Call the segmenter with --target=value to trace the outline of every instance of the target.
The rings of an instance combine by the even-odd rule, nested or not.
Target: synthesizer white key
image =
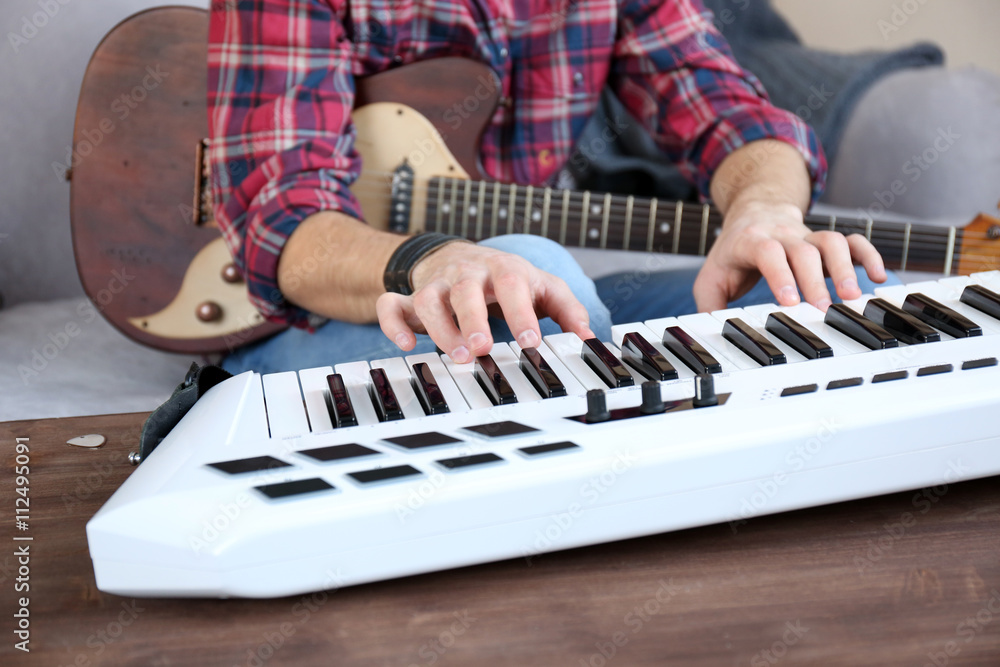
[[[541,356],[548,364],[552,371],[562,383],[565,388],[567,395],[582,395],[586,394],[587,389],[572,373],[563,363],[557,354],[555,354],[547,344],[543,341],[536,349]],[[516,342],[512,342],[508,345],[516,358],[520,359],[521,353],[521,349]]]
[[[336,364],[335,372],[341,374],[348,392],[358,425],[375,424],[380,422],[369,392],[369,386],[371,382],[369,373],[370,369],[368,362],[361,361]]]
[[[327,401],[328,386],[326,377],[335,372],[331,366],[302,369],[298,373],[304,401],[311,429],[315,433],[333,430],[333,425]]]
[[[384,370],[406,420],[426,416],[411,385],[411,370],[402,357],[396,357],[387,359],[375,360],[370,363],[371,368],[380,368]]]
[[[439,355],[435,352],[406,356],[406,362],[412,372],[414,364],[426,363],[434,377],[448,406],[450,412],[455,413],[467,412],[469,407],[460,390],[443,364]]]
[[[487,409],[494,406],[479,383],[474,373],[475,363],[456,364],[448,355],[442,355],[440,359],[464,397],[470,409]]]
[[[271,438],[282,438],[302,435],[310,432],[309,425],[298,380],[298,374],[292,371],[263,375],[263,387]]]
[[[1000,291],[1000,271],[991,271],[985,272],[973,273],[970,277],[975,283],[986,287],[994,291]]]

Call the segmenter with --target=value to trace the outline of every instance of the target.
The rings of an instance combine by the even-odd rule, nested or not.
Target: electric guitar
[[[164,7],[138,13],[115,27],[98,46],[86,70],[77,111],[71,167],[71,219],[75,258],[84,290],[114,327],[141,343],[168,351],[200,354],[230,350],[280,330],[282,325],[266,322],[249,302],[245,286],[212,219],[208,192],[206,88],[208,12],[189,7]],[[567,246],[706,255],[721,226],[722,216],[710,206],[600,193],[477,181],[477,147],[499,99],[499,83],[490,67],[465,59],[443,57],[359,79],[353,119],[364,169],[352,189],[369,225],[397,232],[442,231],[477,240],[509,232],[543,235]],[[810,228],[866,234],[891,268],[966,274],[1000,267],[1000,219],[983,214],[962,229],[807,215]],[[457,124],[450,109],[484,81],[496,81],[487,98]]]

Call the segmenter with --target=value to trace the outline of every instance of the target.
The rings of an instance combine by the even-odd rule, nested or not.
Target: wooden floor
[[[0,423],[5,544],[0,560],[3,626],[0,665],[270,665],[506,665],[625,666],[912,665],[1000,665],[1000,480],[993,478],[753,519],[738,527],[725,524],[516,560],[276,600],[132,599],[103,594],[96,589],[83,526],[132,470],[125,457],[136,448],[144,414]],[[30,515],[28,531],[15,530],[15,438],[30,438]],[[18,597],[30,597],[30,655],[14,649]],[[14,593],[19,566],[13,550],[30,544],[30,593]],[[109,443],[94,451],[67,446],[67,438],[88,433],[103,433]]]

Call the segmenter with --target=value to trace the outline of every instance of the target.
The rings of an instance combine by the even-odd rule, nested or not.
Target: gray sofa
[[[0,295],[0,421],[149,410],[163,401],[182,378],[193,357],[161,353],[129,341],[102,319],[83,295],[74,265],[69,228],[69,184],[58,178],[52,164],[63,162],[70,145],[77,95],[87,61],[96,43],[117,21],[141,9],[158,4],[155,0],[103,0],[58,5],[58,11],[44,21],[35,18],[36,3],[5,3],[0,6],[0,24],[29,36],[0,50],[0,80],[8,94],[2,102],[3,177],[0,181]],[[972,160],[977,172],[997,175],[991,186],[1000,184],[1000,85],[996,77],[976,71],[953,73],[942,71],[920,74],[937,78],[944,93],[921,105],[922,121],[909,127],[892,116],[899,108],[886,100],[927,88],[925,79],[914,84],[907,73],[894,75],[862,101],[854,120],[846,127],[831,185],[832,201],[855,212],[872,204],[885,174],[897,173],[927,129],[963,122],[967,137],[985,128],[987,141],[958,143],[908,196],[899,197],[885,218],[965,223],[979,210],[992,208],[1000,191],[968,186],[963,161]],[[580,251],[577,256],[589,274],[596,276],[635,265],[635,256]],[[929,196],[943,188],[960,189],[961,197]],[[970,117],[968,108],[982,109]]]

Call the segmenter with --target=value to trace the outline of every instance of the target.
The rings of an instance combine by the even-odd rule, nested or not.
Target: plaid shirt
[[[348,3],[336,0],[220,0],[212,3],[208,58],[208,94],[214,212],[237,265],[246,277],[252,302],[268,319],[308,327],[308,313],[283,299],[276,281],[278,259],[286,239],[303,219],[320,210],[336,210],[360,218],[359,205],[348,189],[361,170],[350,115],[354,99],[354,78],[431,57],[462,56],[485,62],[499,74],[509,105],[500,105],[482,139],[481,157],[484,173],[495,180],[525,184],[548,184],[571,156],[575,141],[594,111],[605,83],[609,83],[627,108],[647,128],[663,150],[707,196],[711,175],[726,156],[749,141],[771,137],[791,143],[803,153],[818,195],[825,177],[825,160],[813,131],[796,116],[772,107],[758,81],[739,66],[699,0],[653,2],[597,0],[373,0]]]

